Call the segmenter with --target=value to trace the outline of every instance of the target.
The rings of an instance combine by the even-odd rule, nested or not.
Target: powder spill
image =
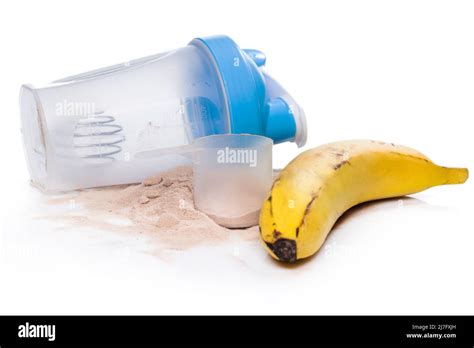
[[[118,232],[124,232],[149,236],[156,246],[162,249],[184,250],[197,245],[206,245],[220,243],[228,240],[234,236],[243,240],[258,240],[258,226],[245,229],[235,229],[231,230],[220,226],[205,214],[195,209],[193,198],[192,167],[178,167],[178,168],[144,180],[142,184],[123,185],[81,190],[60,197],[50,198],[47,203],[55,205],[69,204],[75,207],[79,206],[85,209],[85,214],[77,215],[77,210],[73,209],[62,215],[48,215],[47,218],[68,222],[74,226],[93,227]]]

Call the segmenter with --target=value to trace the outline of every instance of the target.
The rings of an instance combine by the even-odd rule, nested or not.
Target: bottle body
[[[213,66],[197,47],[187,46],[177,50],[63,79],[44,87],[23,86],[20,99],[22,119],[22,129],[31,177],[34,183],[47,191],[63,191],[72,189],[139,182],[146,177],[189,161],[186,157],[173,153],[172,149],[187,145],[198,137],[229,132],[229,122],[223,92]],[[148,149],[167,149],[167,155],[156,159],[135,159],[135,153]]]

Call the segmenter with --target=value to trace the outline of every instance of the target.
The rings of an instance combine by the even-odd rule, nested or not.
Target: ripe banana
[[[468,177],[468,170],[464,168],[449,168],[436,165],[424,155],[410,148],[393,144],[368,140],[356,140],[331,143],[303,152],[289,163],[280,173],[262,207],[259,224],[261,237],[270,254],[277,260],[291,262],[311,256],[319,250],[337,219],[348,209],[362,202],[411,194],[438,185],[464,183]]]

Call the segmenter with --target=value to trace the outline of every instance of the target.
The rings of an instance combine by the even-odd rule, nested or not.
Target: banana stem
[[[465,182],[468,179],[469,173],[467,168],[445,168],[447,172],[446,175],[447,179],[446,180],[446,184],[461,184]]]

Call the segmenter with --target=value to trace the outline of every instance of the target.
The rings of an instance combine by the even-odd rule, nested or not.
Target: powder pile
[[[255,226],[247,229],[231,230],[220,226],[206,215],[195,209],[193,200],[192,167],[179,167],[175,169],[147,179],[142,184],[114,186],[77,191],[64,196],[49,199],[49,204],[63,204],[68,203],[73,206],[84,208],[86,212],[80,215],[75,214],[75,209],[61,216],[48,217],[70,222],[75,226],[79,225],[122,232],[145,234],[149,236],[165,249],[183,250],[196,245],[221,243],[234,236],[238,237],[244,240],[258,240],[258,227]],[[118,218],[128,223],[114,223],[112,218]]]

